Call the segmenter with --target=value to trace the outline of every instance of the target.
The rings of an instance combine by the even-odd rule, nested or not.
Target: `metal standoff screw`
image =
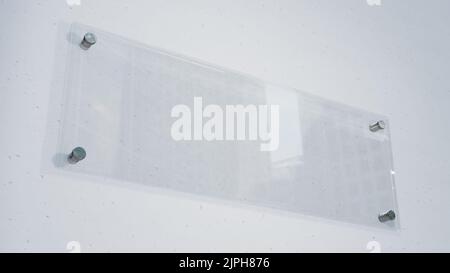
[[[96,43],[96,36],[92,33],[86,33],[80,45],[81,48],[85,50],[87,50],[93,45]]]
[[[381,130],[385,129],[386,126],[384,121],[381,120],[369,126],[370,131],[375,132],[379,130]]]
[[[68,162],[72,164],[76,164],[78,162],[82,160],[86,157],[86,151],[81,147],[77,147],[75,148],[74,148],[68,157]]]
[[[393,210],[389,210],[389,211],[383,214],[380,214],[378,217],[379,221],[381,222],[385,222],[394,220],[396,217],[396,215],[394,211]]]

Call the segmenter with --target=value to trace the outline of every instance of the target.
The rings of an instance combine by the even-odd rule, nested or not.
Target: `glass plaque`
[[[269,84],[253,77],[150,47],[86,26],[74,24],[71,29],[69,50],[65,64],[63,97],[57,148],[61,154],[68,154],[76,147],[82,147],[86,152],[86,158],[74,164],[67,163],[58,167],[65,171],[105,177],[206,196],[339,221],[379,228],[398,229],[398,219],[386,219],[381,215],[391,210],[397,214],[388,119],[386,117],[343,105],[296,90]],[[86,47],[80,46],[86,33],[95,33],[95,43]]]

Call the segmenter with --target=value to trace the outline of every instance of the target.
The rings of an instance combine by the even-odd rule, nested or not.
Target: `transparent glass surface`
[[[329,219],[375,227],[393,229],[398,228],[398,220],[380,223],[378,215],[389,210],[397,211],[395,195],[388,121],[386,117],[353,108],[292,89],[275,86],[249,76],[142,45],[93,28],[76,24],[72,26],[71,45],[66,64],[63,105],[58,147],[58,151],[68,154],[75,147],[85,147],[87,158],[77,163],[60,166],[63,170],[116,179],[179,191],[214,197]],[[194,97],[201,97],[203,106],[216,105],[223,109],[228,105],[279,105],[279,148],[272,151],[261,151],[262,140],[187,140],[175,141],[171,134],[171,128],[177,119],[170,114],[175,105],[185,105],[194,110]],[[79,44],[86,32],[96,33],[97,43],[87,50],[80,49]],[[382,119],[387,127],[374,133],[369,129],[369,125]]]

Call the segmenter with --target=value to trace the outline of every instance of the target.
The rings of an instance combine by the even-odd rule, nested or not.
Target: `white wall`
[[[65,0],[51,1],[1,0],[0,5],[0,251],[66,251],[66,243],[73,240],[81,242],[82,251],[307,251],[348,251],[367,252],[366,246],[369,241],[379,241],[382,251],[450,251],[450,106],[450,28],[450,1],[382,0],[382,6],[369,6],[365,0],[330,1],[288,1],[284,0],[218,1],[81,0],[81,5],[70,7]],[[187,198],[127,187],[44,173],[41,167],[55,58],[58,24],[63,21],[83,23],[142,42],[257,76],[268,81],[290,86],[341,102],[386,115],[390,118],[396,182],[402,229],[399,233],[385,232],[255,209]]]

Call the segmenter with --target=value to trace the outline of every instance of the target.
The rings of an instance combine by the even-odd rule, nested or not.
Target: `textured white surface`
[[[450,59],[449,1],[383,1],[381,6],[370,6],[364,1],[81,1],[81,5],[70,6],[64,1],[0,1],[0,122],[2,129],[0,136],[0,251],[66,251],[66,244],[71,241],[79,241],[82,251],[367,251],[366,246],[369,241],[379,241],[382,251],[450,251],[450,218],[447,210],[450,206],[450,163],[448,158],[450,133],[450,79],[448,75]],[[390,120],[397,190],[402,229],[395,234],[258,209],[211,202],[123,184],[89,180],[71,176],[42,174],[42,162],[51,88],[54,81],[58,23],[78,21],[142,42],[251,74],[266,80],[308,91],[323,97],[387,115]]]

